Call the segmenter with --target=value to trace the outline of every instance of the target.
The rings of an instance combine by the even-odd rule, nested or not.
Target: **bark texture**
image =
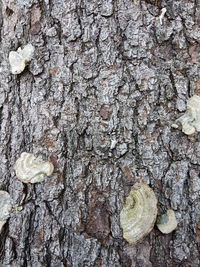
[[[22,205],[24,210],[12,213],[0,236],[0,266],[67,267],[97,266],[110,267],[116,266],[139,267],[197,267],[200,263],[199,255],[200,235],[200,135],[188,137],[180,131],[171,128],[171,124],[185,111],[187,98],[195,94],[200,94],[200,0],[139,1],[119,0],[1,0],[0,5],[0,63],[0,189],[10,192],[15,206]],[[139,180],[151,185],[158,198],[159,215],[171,207],[175,211],[179,225],[176,231],[165,236],[156,228],[136,247],[130,245],[123,239],[119,221],[119,214],[125,198],[133,184]],[[16,178],[13,166],[16,160],[23,151],[34,153],[52,161],[55,167],[53,176],[38,184],[23,184]],[[11,75],[8,60],[9,52],[32,42],[36,49],[34,59],[21,75]],[[158,18],[163,7],[168,8],[161,25]]]

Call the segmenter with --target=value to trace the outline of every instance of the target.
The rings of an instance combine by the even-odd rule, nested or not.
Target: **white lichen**
[[[196,95],[193,95],[187,102],[187,109],[185,114],[176,120],[172,126],[174,128],[179,128],[179,126],[182,127],[182,132],[183,132],[187,135],[191,135],[195,133],[196,132],[200,132],[200,96]]]
[[[161,11],[161,13],[159,17],[160,23],[162,26],[164,16],[167,10],[166,8],[162,8]]]
[[[142,240],[146,235],[148,235],[153,228],[156,220],[157,214],[157,199],[152,189],[147,185],[143,183],[136,183],[133,187],[129,195],[126,199],[126,202],[120,214],[120,224],[123,230],[123,237],[131,244],[136,244]]]
[[[3,226],[6,222],[10,215],[11,210],[12,212],[11,198],[8,192],[1,190],[0,191],[0,233],[1,231]]]
[[[42,182],[45,178],[45,176],[49,176],[53,173],[54,167],[52,163],[48,161],[47,162],[43,161],[41,157],[36,157],[33,155],[29,153],[23,152],[20,157],[17,161],[16,161],[14,169],[15,168],[17,178],[23,182],[24,183],[33,183]]]
[[[165,234],[171,233],[171,232],[175,230],[177,226],[177,222],[174,211],[170,209],[166,211],[168,212],[167,213],[160,216],[158,216],[157,222],[157,226],[160,231]]]
[[[29,63],[33,56],[34,52],[34,48],[31,44],[27,44],[22,50],[20,46],[17,51],[11,51],[9,54],[9,61],[11,68],[12,75],[13,74],[20,74],[25,68],[28,63]]]

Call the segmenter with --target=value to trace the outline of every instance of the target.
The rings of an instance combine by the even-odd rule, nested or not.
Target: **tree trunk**
[[[195,94],[200,94],[200,81],[199,72],[200,54],[199,37],[200,13],[199,0],[138,1],[124,0],[2,0],[0,22],[1,27],[0,105],[0,189],[9,191],[15,206],[22,206],[23,210],[13,212],[4,227],[0,239],[0,266],[27,267],[99,266],[164,267],[188,266],[197,267],[200,263],[198,248],[200,241],[200,138],[198,134],[188,137],[179,130],[171,128],[171,124],[185,111],[187,99]],[[164,235],[155,226],[151,233],[137,246],[130,245],[123,238],[119,220],[119,215],[126,197],[130,191],[133,184],[139,180],[151,185],[158,199],[159,215],[171,208],[175,211],[179,227],[172,233]],[[54,174],[41,183],[33,184],[24,184],[17,179],[14,169],[15,160],[25,151],[52,161],[55,167]],[[8,59],[9,52],[30,43],[36,48],[34,58],[24,72],[18,75],[11,74]],[[159,17],[164,6],[167,10],[161,22]]]

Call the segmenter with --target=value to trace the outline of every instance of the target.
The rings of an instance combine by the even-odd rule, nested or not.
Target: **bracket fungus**
[[[193,95],[187,102],[187,109],[185,114],[176,120],[172,126],[174,128],[179,128],[180,125],[182,128],[182,132],[183,132],[187,135],[191,135],[195,133],[196,131],[199,132],[200,132],[200,96],[196,95]]]
[[[12,212],[11,198],[8,192],[1,190],[0,191],[0,232],[1,232],[3,225],[7,222],[5,221],[9,218],[10,214],[11,210]]]
[[[22,50],[20,46],[17,51],[11,51],[9,54],[9,62],[11,66],[11,70],[12,74],[20,74],[25,68],[28,63],[29,63],[33,56],[34,52],[34,48],[31,44],[27,44]]]
[[[165,234],[171,233],[172,231],[176,229],[177,225],[177,223],[174,211],[170,209],[166,211],[168,212],[167,213],[160,216],[158,216],[157,222],[157,226],[160,231]]]
[[[132,188],[129,195],[126,199],[126,202],[120,214],[120,223],[123,230],[123,237],[131,244],[136,244],[142,240],[146,235],[148,235],[153,228],[156,220],[157,214],[157,199],[153,191],[147,184],[141,183],[136,183]]]
[[[15,169],[17,178],[20,180],[24,183],[34,183],[41,182],[45,179],[45,175],[49,176],[53,173],[54,167],[52,163],[48,161],[47,162],[43,161],[41,157],[36,157],[32,154],[24,152],[23,152],[20,157],[16,162],[14,167]]]

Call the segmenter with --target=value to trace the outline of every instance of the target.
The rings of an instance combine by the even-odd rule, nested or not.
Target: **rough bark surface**
[[[16,206],[22,205],[24,210],[12,213],[0,236],[0,266],[31,266],[35,267],[50,266],[55,267],[102,266],[153,267],[199,266],[200,224],[200,135],[189,137],[178,130],[172,129],[170,124],[185,111],[187,99],[194,94],[200,94],[200,0],[141,1],[121,0],[1,0],[0,5],[0,48],[0,189],[9,191]],[[154,189],[159,201],[159,215],[171,207],[175,211],[179,226],[172,234],[164,235],[156,228],[136,247],[130,245],[123,239],[119,221],[119,214],[126,196],[136,181],[142,181],[149,184]],[[23,151],[34,153],[52,161],[55,167],[53,176],[38,184],[22,184],[16,177],[13,167],[16,160]],[[8,60],[9,51],[32,42],[36,49],[34,59],[21,75],[11,75]],[[162,7],[166,7],[167,11],[161,26],[159,19]]]

